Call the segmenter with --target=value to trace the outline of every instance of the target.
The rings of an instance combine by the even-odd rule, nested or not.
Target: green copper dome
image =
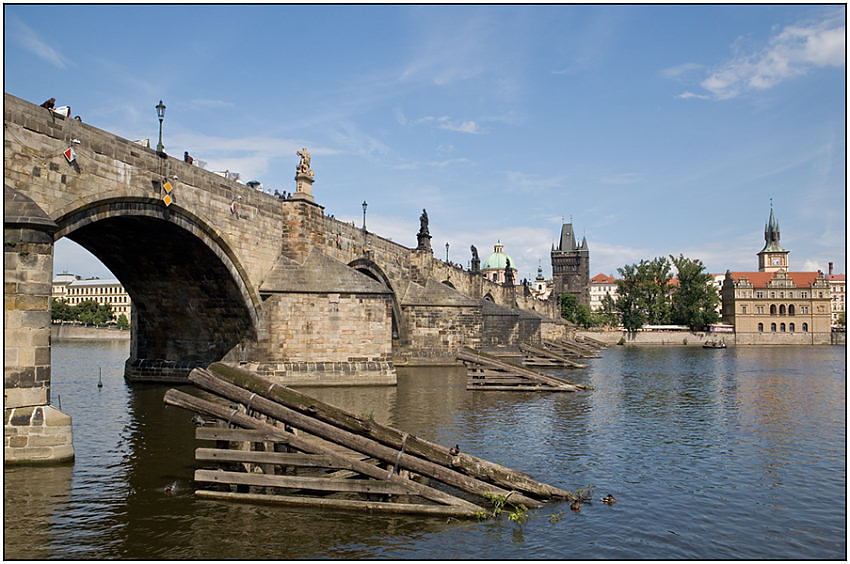
[[[484,261],[481,266],[481,270],[502,270],[506,268],[508,261],[510,261],[511,269],[516,270],[516,264],[508,255],[503,252],[503,247],[500,242],[498,242],[494,247],[494,252],[489,255]]]

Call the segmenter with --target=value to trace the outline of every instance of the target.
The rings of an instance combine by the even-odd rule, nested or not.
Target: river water
[[[53,402],[72,416],[76,458],[73,464],[49,467],[7,467],[4,471],[4,557],[8,559],[830,559],[846,559],[846,488],[845,349],[838,347],[733,347],[722,351],[680,347],[610,347],[586,369],[563,371],[561,376],[593,388],[579,393],[466,392],[463,371],[431,368],[400,370],[398,387],[303,389],[319,398],[418,435],[529,473],[536,479],[573,491],[593,485],[595,502],[574,514],[566,503],[552,503],[532,512],[522,526],[505,519],[481,522],[292,509],[195,499],[192,492],[194,429],[189,412],[162,404],[167,385],[128,385],[122,377],[127,342],[78,342],[53,344]],[[597,501],[609,492],[618,499],[612,507]],[[164,492],[167,485],[176,484],[173,496]],[[100,370],[104,387],[96,387]]]

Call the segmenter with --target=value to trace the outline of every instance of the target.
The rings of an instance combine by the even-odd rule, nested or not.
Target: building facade
[[[844,274],[833,274],[833,263],[829,262],[829,270],[828,279],[830,287],[831,309],[831,324],[833,328],[846,327],[846,282]]]
[[[788,251],[782,248],[779,241],[779,228],[771,208],[770,217],[765,229],[765,247],[757,254],[759,270],[755,272],[726,272],[721,292],[723,322],[734,326],[736,344],[831,344],[831,300],[829,279],[821,272],[789,272]]]
[[[58,275],[53,282],[53,298],[62,299],[69,305],[75,306],[86,300],[93,300],[102,305],[106,304],[110,306],[115,319],[124,313],[129,323],[131,319],[132,303],[122,284],[117,279],[98,279],[82,280],[72,275]],[[72,280],[66,281],[69,276]]]
[[[582,238],[582,243],[577,246],[572,223],[564,223],[562,227],[558,248],[552,247],[551,255],[553,278],[553,296],[559,296],[563,293],[569,293],[576,297],[578,302],[590,307],[590,285],[589,266],[590,262],[589,251],[586,238]]]
[[[589,286],[590,309],[597,312],[603,308],[603,301],[608,294],[616,302],[618,295],[617,281],[614,277],[600,273],[591,278]]]
[[[484,277],[494,282],[502,284],[506,283],[506,270],[509,264],[512,275],[513,285],[516,285],[518,281],[518,272],[515,266],[516,263],[505,253],[503,245],[498,241],[494,246],[494,252],[489,255],[484,261],[481,266],[481,272]]]

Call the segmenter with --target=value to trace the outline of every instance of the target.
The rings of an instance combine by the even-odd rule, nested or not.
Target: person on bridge
[[[41,107],[52,110],[55,106],[55,98],[50,98],[41,104]]]
[[[184,151],[184,162],[191,164],[193,164],[193,158],[189,155],[188,151]]]

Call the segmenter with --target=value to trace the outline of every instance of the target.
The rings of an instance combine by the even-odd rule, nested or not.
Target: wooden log
[[[200,469],[195,471],[194,481],[204,483],[231,484],[264,487],[274,487],[303,490],[354,493],[365,493],[391,495],[410,495],[410,490],[404,484],[371,479],[336,479],[324,477],[315,477],[272,475],[249,472],[235,472]]]
[[[233,462],[244,462],[256,464],[269,464],[283,466],[354,470],[352,465],[346,461],[345,463],[325,455],[293,453],[283,453],[259,451],[244,451],[228,449],[204,448],[196,448],[195,453],[195,460],[201,462],[218,462],[222,463]]]
[[[468,501],[427,486],[399,477],[397,473],[390,476],[387,471],[376,466],[357,460],[344,458],[322,443],[306,437],[299,436],[242,413],[231,413],[233,410],[218,403],[196,397],[175,389],[169,389],[164,396],[164,403],[230,421],[235,425],[264,432],[274,441],[287,444],[296,449],[311,454],[325,454],[341,463],[349,463],[358,472],[369,477],[407,484],[412,493],[433,501],[448,505],[453,505],[473,514],[482,511],[481,507]]]
[[[494,485],[435,463],[386,446],[371,438],[356,434],[320,420],[315,417],[300,413],[281,404],[223,380],[207,370],[196,368],[189,373],[189,380],[199,387],[250,407],[258,412],[325,439],[380,459],[387,463],[411,470],[467,492],[484,497],[488,494],[507,496],[511,492]],[[511,498],[512,502],[532,508],[543,506],[538,500],[516,493]]]
[[[557,360],[562,362],[568,366],[576,368],[587,368],[588,365],[576,361],[555,353],[553,351],[527,344],[520,344],[520,349],[529,354],[534,354],[556,359]]]
[[[531,386],[496,385],[492,385],[478,386],[468,385],[466,389],[468,390],[481,391],[491,391],[534,392],[563,392],[564,390],[543,385],[536,384]]]
[[[196,490],[196,495],[201,498],[217,500],[238,501],[276,505],[281,505],[303,507],[319,507],[324,509],[395,514],[410,514],[439,517],[472,518],[478,515],[457,507],[441,505],[432,505],[386,502],[380,502],[296,496],[226,492],[220,492],[208,490]]]
[[[491,356],[478,353],[469,349],[461,349],[456,355],[458,359],[468,362],[477,362],[494,369],[499,369],[522,377],[532,381],[558,387],[573,388],[569,391],[575,391],[575,385],[555,377],[502,361]]]
[[[465,453],[451,454],[449,448],[369,419],[362,418],[284,386],[279,386],[270,380],[245,370],[214,362],[208,369],[224,380],[264,396],[297,411],[307,414],[351,432],[367,436],[389,447],[400,450],[403,442],[406,451],[445,466],[460,470],[471,476],[542,498],[578,499],[573,493],[534,480],[526,474]]]

